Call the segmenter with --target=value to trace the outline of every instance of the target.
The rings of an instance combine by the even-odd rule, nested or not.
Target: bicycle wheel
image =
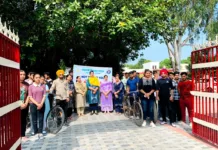
[[[155,124],[158,120],[158,101],[155,100],[154,105],[153,112],[154,110],[154,120],[153,120]]]
[[[133,110],[134,122],[137,124],[135,125],[141,126],[143,123],[143,111],[140,103],[138,102],[134,102]]]
[[[58,106],[55,106],[49,113],[46,120],[47,124],[47,127],[50,132],[51,133],[55,134],[59,132],[61,129],[64,123],[65,117],[65,116],[64,112],[62,108]]]

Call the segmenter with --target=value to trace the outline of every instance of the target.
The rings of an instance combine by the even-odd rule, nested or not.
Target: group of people
[[[192,126],[193,116],[193,97],[190,92],[195,89],[192,81],[188,80],[188,75],[185,71],[180,74],[179,72],[169,72],[165,69],[160,70],[160,74],[156,71],[152,72],[146,69],[142,78],[137,75],[136,70],[129,73],[125,73],[122,81],[125,86],[126,93],[131,95],[134,92],[138,93],[138,95],[141,100],[141,105],[142,105],[144,121],[142,125],[143,127],[146,126],[146,122],[147,118],[150,118],[150,126],[155,127],[154,120],[154,102],[158,103],[158,115],[162,125],[167,123],[167,119],[169,119],[171,125],[175,128],[177,120],[180,124],[182,122],[186,122],[186,107],[189,115],[189,120],[190,126]],[[130,103],[133,104],[133,99],[130,99]]]
[[[42,77],[39,73],[30,72],[27,79],[25,81],[26,75],[25,71],[20,70],[20,98],[22,102],[21,107],[21,135],[23,140],[27,140],[27,137],[25,135],[27,124],[27,118],[29,113],[31,129],[31,136],[38,136],[38,138],[43,138],[46,133],[46,119],[50,109],[52,109],[54,97],[57,104],[61,106],[65,113],[65,124],[68,125],[68,119],[70,119],[72,114],[72,96],[74,92],[74,85],[72,81],[72,70],[65,78],[63,70],[58,70],[55,74],[59,77],[53,81],[50,77],[50,75],[47,71]]]
[[[192,98],[190,92],[193,88],[192,82],[187,79],[187,73],[181,73],[181,79],[179,78],[180,74],[177,72],[173,73],[169,73],[164,69],[160,71],[160,76],[157,72],[153,72],[153,76],[151,70],[145,70],[144,75],[141,79],[135,71],[131,71],[130,73],[125,73],[122,80],[120,80],[120,75],[116,74],[112,82],[108,80],[108,76],[104,75],[104,80],[100,82],[98,77],[95,76],[93,71],[90,71],[89,77],[84,83],[79,75],[76,78],[76,83],[73,82],[73,71],[70,71],[66,77],[64,76],[65,72],[62,70],[58,70],[56,74],[58,78],[53,81],[50,77],[50,75],[47,71],[42,77],[40,74],[31,72],[28,75],[28,79],[25,80],[26,76],[24,71],[20,69],[20,98],[22,102],[21,107],[21,133],[24,140],[26,139],[25,135],[26,129],[26,120],[29,112],[30,115],[31,133],[34,137],[36,134],[39,138],[43,138],[43,136],[46,132],[46,116],[53,105],[53,101],[55,98],[57,104],[61,106],[65,113],[65,122],[67,126],[72,116],[73,111],[77,113],[79,117],[84,115],[86,104],[89,104],[90,114],[93,115],[98,115],[99,109],[99,104],[100,104],[102,112],[109,113],[114,110],[117,114],[121,114],[123,109],[123,102],[126,93],[130,95],[135,92],[141,100],[144,116],[144,121],[142,126],[146,126],[146,120],[148,116],[151,121],[150,126],[155,127],[153,120],[154,116],[153,110],[155,101],[159,101],[160,110],[159,111],[159,115],[162,119],[161,124],[166,124],[166,117],[169,117],[171,125],[174,126],[176,121],[185,121],[185,108],[188,107],[190,122],[192,122],[193,107]],[[133,104],[133,99],[130,99],[130,103]]]

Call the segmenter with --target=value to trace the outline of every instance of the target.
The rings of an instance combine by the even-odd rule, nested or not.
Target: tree
[[[58,67],[58,63],[62,58],[64,61],[66,66],[73,66],[73,64],[104,66],[111,66],[115,72],[120,71],[121,67],[129,58],[133,59],[137,58],[139,50],[149,46],[149,39],[157,39],[161,31],[167,28],[165,23],[168,19],[168,10],[173,6],[174,0],[152,1],[137,0],[127,1],[121,0],[117,1],[107,0],[37,0],[34,1],[30,0],[2,0],[0,3],[0,16],[19,32],[22,56],[21,67],[24,69],[40,72],[48,71],[55,72]]]
[[[172,68],[172,64],[170,60],[171,59],[164,59],[164,60],[160,62],[160,68],[162,68],[166,67],[168,69]]]
[[[191,57],[187,57],[187,59],[185,59],[181,60],[181,64],[191,64]]]
[[[150,62],[152,61],[150,60],[148,60],[141,58],[136,64],[132,65],[128,64],[124,66],[128,67],[130,69],[142,69],[143,68],[143,64]]]
[[[204,30],[212,16],[213,16],[214,12],[217,2],[217,0],[199,0],[195,1],[191,0],[180,0],[175,6],[170,9],[171,15],[169,15],[170,21],[165,23],[170,27],[166,30],[161,33],[163,34],[161,34],[168,49],[169,57],[172,63],[173,68],[176,72],[180,70],[181,54],[182,47],[193,43],[193,39],[202,31]]]

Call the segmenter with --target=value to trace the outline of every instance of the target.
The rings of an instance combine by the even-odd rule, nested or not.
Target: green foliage
[[[61,59],[59,65],[59,67],[60,69],[65,71],[66,70],[66,66],[64,61],[65,60]]]
[[[130,69],[142,69],[143,68],[143,64],[150,62],[151,62],[151,60],[147,60],[142,58],[143,59],[141,59],[135,64],[134,65],[126,64],[125,67],[128,67]]]
[[[191,57],[189,57],[186,59],[181,60],[181,64],[191,64]]]
[[[10,25],[19,31],[22,56],[21,67],[26,69],[40,72],[47,71],[55,72],[61,59],[65,62],[66,66],[71,66],[74,64],[102,66],[110,66],[114,68],[114,71],[119,71],[121,67],[129,58],[133,60],[138,57],[139,50],[146,48],[149,44],[150,39],[158,40],[158,35],[169,28],[168,24],[165,23],[170,21],[168,17],[170,15],[168,11],[178,0],[155,0],[151,1],[139,0],[121,0],[117,1],[111,0],[34,0],[36,1],[28,0],[2,0],[0,4],[0,16],[2,16],[4,21],[10,21]]]
[[[193,38],[199,35],[202,30],[207,26],[209,21],[213,15],[214,13],[217,2],[217,0],[207,0],[209,1],[201,0],[194,1],[186,0],[179,0],[175,5],[175,6],[168,10],[172,13],[170,14],[171,21],[166,23],[171,27],[164,33],[163,34],[164,39],[168,41],[172,41],[174,39],[179,36],[184,36],[185,33],[187,33],[189,37],[189,43],[192,38]],[[169,33],[169,35],[173,35],[175,36],[167,37]]]
[[[170,27],[166,30],[162,31],[161,36],[162,36],[164,40],[160,42],[165,42],[168,48],[169,56],[171,58],[173,69],[179,71],[180,67],[178,66],[180,65],[181,53],[182,47],[187,44],[193,44],[194,40],[194,38],[198,38],[201,32],[206,30],[205,29],[205,28],[208,24],[213,16],[216,9],[215,9],[217,5],[217,0],[178,0],[173,7],[170,8],[168,13],[171,14],[168,16],[170,21],[166,22],[166,26]],[[216,13],[216,17],[217,19],[217,15]]]
[[[172,68],[172,64],[170,60],[171,59],[164,59],[164,60],[160,62],[160,68],[166,67],[168,69]]]

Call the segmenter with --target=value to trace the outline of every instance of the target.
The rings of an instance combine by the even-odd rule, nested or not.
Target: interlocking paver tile
[[[158,124],[156,128],[152,128],[148,126],[144,128],[136,126],[132,120],[128,119],[123,116],[118,116],[114,114],[105,115],[100,113],[98,116],[91,116],[88,114],[83,117],[79,118],[73,117],[77,120],[71,122],[69,127],[63,127],[61,131],[56,135],[48,134],[44,140],[39,140],[33,139],[22,144],[22,149],[27,150],[33,149],[34,150],[71,150],[135,150],[202,150],[207,149],[211,150],[216,149],[193,138],[191,138],[173,130],[167,126],[162,126]]]

